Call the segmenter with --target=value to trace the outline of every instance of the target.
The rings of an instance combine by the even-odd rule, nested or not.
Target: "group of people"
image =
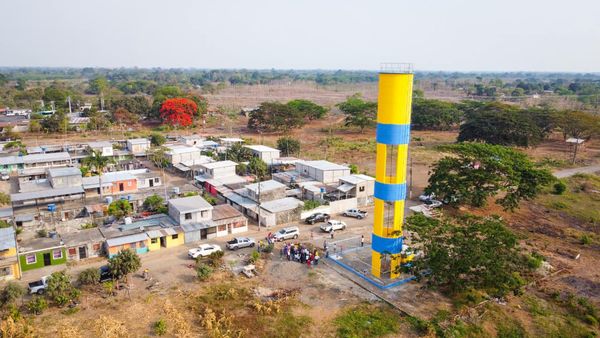
[[[320,257],[317,249],[313,249],[312,251],[307,247],[302,244],[294,243],[296,244],[286,243],[282,248],[280,252],[280,258],[287,258],[288,261],[295,261],[303,264],[306,263],[308,267],[318,265]]]

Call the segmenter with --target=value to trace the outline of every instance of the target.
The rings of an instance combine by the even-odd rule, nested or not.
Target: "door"
[[[50,253],[44,253],[43,256],[44,266],[48,266],[51,265],[51,258]]]
[[[161,247],[166,247],[166,237],[160,237],[160,243]]]
[[[87,258],[87,251],[85,246],[81,246],[80,248],[79,246],[79,257],[80,259],[84,259]]]
[[[119,191],[122,191],[120,192],[124,191],[124,183],[119,183]]]
[[[206,239],[207,239],[207,229],[201,229],[200,232],[201,236],[201,240]]]
[[[153,187],[154,185],[154,179],[150,179],[149,182],[149,187]]]

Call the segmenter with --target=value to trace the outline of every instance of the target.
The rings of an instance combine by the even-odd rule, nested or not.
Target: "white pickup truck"
[[[256,243],[254,239],[245,237],[238,237],[226,243],[226,247],[230,250],[237,250],[241,248],[248,247],[254,247]]]
[[[36,294],[40,295],[44,294],[48,285],[47,282],[49,276],[44,276],[39,280],[35,281],[28,284],[29,293],[32,294]]]
[[[358,219],[362,219],[366,217],[367,216],[367,212],[366,211],[362,211],[358,209],[347,209],[343,214],[343,216],[349,217],[353,217]]]

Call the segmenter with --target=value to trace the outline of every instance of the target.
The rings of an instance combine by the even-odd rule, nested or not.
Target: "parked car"
[[[190,249],[188,252],[188,256],[194,259],[198,258],[199,257],[204,257],[208,256],[213,253],[218,251],[222,251],[221,247],[219,245],[213,244],[201,244],[196,248]]]
[[[227,242],[226,247],[231,250],[237,250],[241,248],[248,247],[254,247],[256,243],[254,239],[245,237],[237,237],[232,240]]]
[[[443,203],[441,201],[433,199],[428,199],[430,200],[424,201],[424,204],[428,205],[431,208],[436,208],[441,207]]]
[[[8,181],[10,178],[9,174],[4,172],[0,174],[0,180],[4,181]]]
[[[28,284],[29,294],[36,294],[40,295],[44,294],[48,285],[47,282],[49,276],[44,276],[39,280],[35,281]]]
[[[362,219],[366,217],[367,216],[367,212],[366,211],[362,211],[358,209],[347,209],[343,214],[343,216],[349,217],[353,217],[358,219]]]
[[[305,219],[305,223],[310,224],[314,224],[318,222],[326,222],[330,219],[330,215],[326,213],[316,213],[311,215]]]
[[[435,194],[431,193],[433,194],[423,194],[419,196],[419,200],[422,202],[426,202],[430,200],[435,199]]]
[[[289,228],[284,228],[276,232],[273,236],[274,240],[277,241],[282,241],[288,239],[297,239],[299,236],[299,228],[297,227],[287,227]]]
[[[325,232],[329,232],[339,230],[344,230],[346,227],[346,223],[342,221],[336,220],[331,220],[326,223],[321,225],[320,229]]]

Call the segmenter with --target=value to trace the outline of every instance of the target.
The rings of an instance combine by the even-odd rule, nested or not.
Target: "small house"
[[[248,222],[247,218],[242,215],[243,214],[231,206],[227,204],[220,205],[214,206],[213,213],[213,221],[217,228],[216,237],[225,236],[229,234],[235,234],[248,231]]]
[[[93,228],[67,233],[61,234],[61,238],[66,248],[67,256],[67,260],[80,260],[88,258],[99,257],[102,253],[102,246],[104,242],[104,238],[97,228]]]
[[[185,242],[184,230],[180,227],[176,226],[177,227],[171,227],[161,228],[150,230],[146,232],[147,235],[150,240],[149,251],[153,251],[158,250],[161,248],[168,248],[183,245]]]
[[[136,176],[127,171],[120,171],[116,172],[102,173],[102,189],[103,195],[133,193],[138,190],[137,183],[138,181]],[[100,193],[100,180],[99,176],[91,176],[89,177],[84,177],[82,181],[86,193]]]
[[[146,233],[138,233],[136,234],[126,235],[107,239],[105,242],[105,250],[109,258],[110,258],[117,254],[121,251],[129,249],[138,254],[142,254],[149,251],[149,239]]]
[[[337,183],[341,177],[349,176],[351,173],[349,167],[344,166],[323,160],[318,160],[314,161],[300,161],[296,162],[296,172],[301,175],[307,176],[315,180],[325,184],[330,184]]]
[[[178,198],[169,200],[168,205],[168,215],[180,225],[210,221],[212,220],[212,214],[213,206],[210,204],[200,196],[192,196],[188,197]]]
[[[97,142],[89,142],[88,145],[89,149],[100,152],[102,156],[112,157],[114,154],[113,147],[111,143],[107,141],[99,141]]]
[[[165,147],[167,148],[166,155],[167,159],[170,164],[175,167],[182,162],[193,161],[201,159],[201,151],[199,148],[185,145],[170,145]]]
[[[9,227],[7,228],[0,228],[0,281],[3,281],[15,279],[19,279],[21,275],[17,258],[16,239],[14,227]]]
[[[375,179],[369,176],[361,174],[355,174],[347,176],[341,177],[339,180],[340,185],[338,186],[336,190],[347,198],[357,198],[359,205],[364,205],[369,204],[368,200],[372,197],[374,193],[374,189]]]
[[[22,271],[26,271],[51,266],[65,264],[67,260],[65,247],[58,238],[51,238],[45,237],[43,238],[37,238],[24,241],[19,248],[19,259]]]
[[[274,161],[280,157],[280,150],[266,146],[262,145],[247,145],[243,147],[250,149],[254,157],[256,157],[260,159],[268,165],[273,165]]]
[[[135,156],[143,156],[145,155],[147,150],[151,148],[151,141],[145,138],[137,138],[135,139],[128,139],[126,143],[126,147],[128,151],[132,153]]]
[[[186,145],[191,146],[201,147],[205,138],[197,134],[192,134],[194,135],[188,135],[180,136],[178,140],[178,141]]]

